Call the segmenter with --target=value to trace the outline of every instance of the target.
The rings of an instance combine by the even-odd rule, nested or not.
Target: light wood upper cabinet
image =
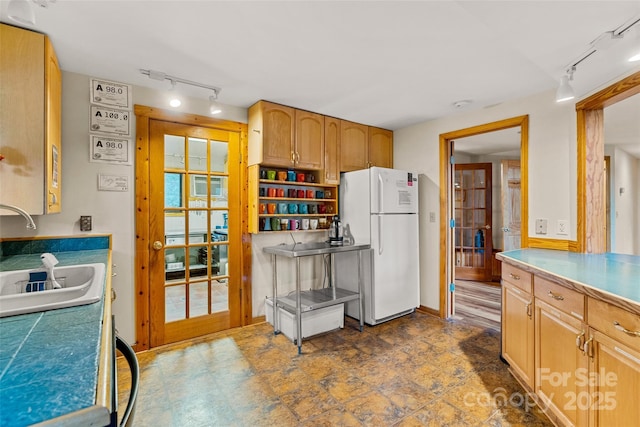
[[[274,166],[287,167],[293,166],[293,158],[295,115],[295,109],[285,106],[264,101],[260,101],[249,108],[248,120],[249,124],[249,164],[262,164]]]
[[[340,139],[341,135],[340,128],[340,120],[332,117],[325,117],[324,122],[325,134],[324,173],[321,179],[321,183],[338,185],[340,180],[340,149],[341,143]]]
[[[392,168],[393,166],[393,132],[388,130],[364,125],[342,120],[341,123],[341,148],[340,169],[344,172],[363,169],[374,166]]]
[[[56,56],[50,41],[45,35],[0,23],[0,119],[0,154],[5,157],[0,163],[0,203],[20,206],[31,214],[38,215],[61,212],[61,76]]]
[[[368,168],[368,126],[348,121],[341,120],[340,125],[341,129],[340,162],[340,170],[344,172]]]
[[[62,80],[61,73],[57,58],[50,39],[46,38],[45,53],[46,60],[45,79],[45,96],[46,100],[45,109],[46,146],[45,153],[47,169],[46,172],[46,204],[45,208],[48,213],[57,213],[61,212],[61,158],[62,151],[61,142],[61,116]]]
[[[324,163],[325,138],[324,115],[301,110],[295,110],[295,138],[293,147],[294,167],[298,168],[314,170],[322,170]]]
[[[311,170],[322,170],[324,163],[324,119],[322,115],[264,101],[260,101],[249,108],[249,165],[258,164],[276,167],[295,168]]]
[[[374,127],[369,127],[368,132],[368,159],[369,167],[374,166],[389,168],[393,168],[393,132],[388,130]]]

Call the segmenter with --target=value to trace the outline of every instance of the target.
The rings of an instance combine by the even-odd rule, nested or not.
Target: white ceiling
[[[158,89],[169,88],[168,82],[158,82],[138,73],[141,67],[222,88],[219,102],[245,108],[262,99],[393,130],[416,123],[460,112],[451,104],[460,100],[473,100],[464,110],[477,109],[555,88],[562,73],[588,50],[590,43],[605,31],[614,31],[640,16],[640,1],[300,1],[79,1],[59,0],[45,9],[36,7],[36,30],[51,36],[63,70]],[[600,50],[579,65],[572,83],[579,97],[639,67],[625,61],[638,25],[608,50]],[[207,99],[210,93],[203,89],[179,85],[186,95]],[[0,0],[0,20],[7,23],[8,0]]]

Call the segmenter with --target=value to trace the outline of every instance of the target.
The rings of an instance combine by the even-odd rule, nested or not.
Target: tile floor
[[[507,371],[507,367],[499,358],[500,337],[496,331],[461,323],[445,321],[426,314],[414,313],[359,332],[356,321],[347,317],[344,328],[303,341],[303,355],[297,355],[297,348],[283,335],[274,335],[272,327],[265,323],[214,334],[205,339],[191,341],[140,353],[141,381],[133,426],[416,426],[499,426],[504,425],[550,426],[551,424]],[[119,360],[119,389],[121,402],[127,400],[129,381]]]

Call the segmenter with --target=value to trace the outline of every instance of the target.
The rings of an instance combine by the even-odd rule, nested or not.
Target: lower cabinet
[[[583,426],[598,427],[639,425],[640,409],[640,315],[595,298],[585,296],[582,292],[551,280],[527,272],[509,264],[503,263],[502,282],[502,355],[510,365],[512,372],[528,391],[533,391],[538,404],[555,424],[561,426]],[[532,277],[531,292],[526,292],[528,278]]]
[[[640,317],[618,307],[592,298],[588,298],[589,336],[585,346],[589,359],[589,392],[591,407],[589,425],[594,427],[623,426],[638,426],[640,421]]]
[[[535,393],[539,398],[542,409],[552,413],[560,420],[559,424],[583,426],[587,425],[587,408],[582,401],[587,397],[588,359],[584,351],[584,344],[586,340],[586,326],[579,320],[536,298],[535,325],[535,365],[536,369],[535,384]]]
[[[530,274],[510,267],[503,271],[502,292],[502,356],[509,364],[511,368],[521,381],[525,383],[529,388],[533,390],[534,372],[534,345],[533,298],[530,292],[526,292],[526,285],[530,285],[530,280],[525,280]],[[514,280],[518,285],[514,284]]]

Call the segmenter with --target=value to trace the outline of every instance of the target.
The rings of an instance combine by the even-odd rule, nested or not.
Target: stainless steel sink
[[[100,301],[104,293],[105,271],[105,264],[100,263],[58,267],[54,268],[54,276],[57,282],[61,285],[61,289],[53,289],[52,283],[48,280],[41,282],[30,281],[30,273],[44,271],[40,269],[32,269],[0,272],[0,317],[36,312],[94,303]]]

